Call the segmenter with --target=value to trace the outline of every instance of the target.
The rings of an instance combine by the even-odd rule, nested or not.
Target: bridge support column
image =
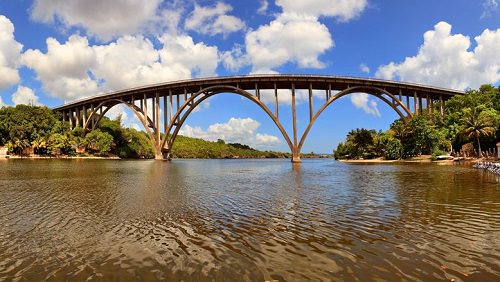
[[[155,156],[155,160],[164,160],[164,158],[163,153],[159,152],[161,153],[156,153]]]
[[[298,148],[294,148],[292,151],[292,163],[300,163],[301,161],[300,154],[300,150],[299,152]]]

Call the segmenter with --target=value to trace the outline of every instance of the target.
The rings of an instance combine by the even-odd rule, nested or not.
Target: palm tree
[[[464,114],[461,120],[461,123],[463,127],[462,134],[467,137],[472,138],[476,140],[478,144],[478,148],[479,156],[482,157],[482,152],[480,142],[480,138],[484,136],[490,136],[494,134],[496,130],[494,126],[495,122],[495,119],[485,111],[479,111],[475,108],[468,108],[464,110]]]
[[[32,148],[33,148],[35,153],[38,154],[40,154],[42,150],[42,149],[46,149],[47,145],[47,142],[45,137],[39,137],[37,138],[31,142]]]

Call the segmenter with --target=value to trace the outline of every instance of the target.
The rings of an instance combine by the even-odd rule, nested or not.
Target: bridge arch
[[[301,137],[298,147],[299,152],[300,152],[311,129],[319,117],[324,111],[327,108],[334,102],[340,98],[349,95],[356,93],[365,93],[378,98],[391,107],[401,118],[405,123],[408,123],[408,116],[410,119],[413,115],[407,106],[403,102],[398,99],[391,93],[381,88],[376,87],[358,86],[354,86],[356,87],[351,87],[339,92],[328,99],[325,104],[323,104],[312,118],[309,123]],[[392,102],[387,99],[386,97],[382,96],[384,94],[388,96],[392,99]],[[397,108],[402,107],[402,111]],[[403,114],[406,113],[406,116]]]
[[[444,102],[455,95],[464,95],[463,91],[442,88],[411,83],[362,78],[315,75],[296,75],[292,74],[278,75],[258,75],[200,78],[168,82],[117,91],[98,95],[54,108],[55,111],[61,112],[63,122],[69,121],[71,127],[78,125],[83,125],[85,130],[94,128],[96,124],[108,110],[118,104],[124,104],[133,111],[143,125],[154,146],[156,158],[164,158],[163,152],[168,154],[182,125],[193,110],[208,97],[222,93],[234,93],[251,100],[268,114],[281,132],[292,152],[292,161],[300,161],[300,152],[309,132],[316,121],[325,109],[340,97],[357,92],[365,93],[377,97],[392,108],[406,122],[408,117],[412,116],[410,109],[410,98],[416,113],[422,112],[424,101],[427,106],[428,113],[432,114],[433,109],[432,105],[439,103],[439,112],[443,115],[445,106]],[[286,132],[278,118],[279,107],[278,90],[289,89],[292,93],[292,124],[293,131]],[[309,90],[309,122],[301,136],[297,132],[297,123],[296,90]],[[274,109],[261,101],[260,90],[274,91]],[[319,100],[322,104],[317,111],[313,105],[317,100],[313,94],[313,90],[325,91],[325,99]],[[161,100],[163,104],[163,125],[160,116]],[[153,107],[148,111],[148,102]],[[177,103],[174,107],[173,97]],[[406,103],[402,102],[406,97]]]
[[[218,86],[214,86],[205,88],[195,93],[180,107],[172,118],[172,120],[169,125],[165,130],[163,139],[161,142],[161,148],[166,148],[169,153],[182,126],[187,118],[197,106],[210,97],[217,95],[217,94],[228,93],[236,94],[248,99],[253,102],[263,110],[272,120],[278,128],[291,150],[293,150],[294,146],[288,134],[278,119],[266,105],[254,95],[240,88],[228,85],[222,85]],[[179,122],[174,123],[175,119]],[[169,134],[173,130],[172,135]]]
[[[88,117],[84,122],[83,129],[83,135],[89,130],[90,123],[98,124],[109,110],[114,107],[121,104],[126,105],[129,109],[133,111],[136,116],[142,124],[145,129],[148,136],[149,137],[156,155],[161,154],[162,151],[158,152],[154,135],[150,128],[153,123],[147,115],[137,106],[133,104],[124,101],[120,99],[111,99],[100,103],[100,104],[91,111]],[[100,113],[97,112],[104,107],[104,110]]]

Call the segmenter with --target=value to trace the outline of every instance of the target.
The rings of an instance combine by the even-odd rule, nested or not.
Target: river
[[[399,280],[422,281],[444,280],[467,281],[500,281],[500,177],[465,166],[429,164],[345,164],[329,159],[305,160],[301,165],[293,165],[287,160],[175,160],[171,162],[107,160],[0,160],[0,281],[20,280],[27,281],[139,280],[196,281],[352,281]]]

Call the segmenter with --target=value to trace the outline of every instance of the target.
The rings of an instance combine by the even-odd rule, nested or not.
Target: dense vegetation
[[[225,141],[220,139],[215,142],[206,141],[201,139],[182,136],[177,136],[173,146],[171,156],[174,158],[288,158],[291,154],[287,153],[267,151],[260,151],[239,143],[225,143]]]
[[[396,159],[407,158],[426,154],[434,156],[454,152],[469,156],[484,156],[489,149],[495,148],[496,143],[500,141],[500,87],[493,87],[489,85],[484,85],[478,90],[468,90],[464,96],[456,96],[446,102],[446,108],[444,116],[439,115],[439,105],[432,109],[433,114],[427,114],[427,110],[423,109],[423,114],[417,115],[406,124],[401,119],[394,121],[386,132],[377,132],[373,130],[361,129],[356,129],[349,132],[344,143],[339,144],[334,151],[334,158],[339,159],[368,159],[380,157],[387,159]]]
[[[68,124],[64,124],[51,110],[46,107],[19,105],[15,107],[6,107],[0,108],[0,146],[6,146],[11,154],[18,155],[29,155],[33,154],[45,156],[59,156],[63,155],[74,156],[78,155],[115,156],[122,158],[154,158],[154,153],[149,138],[145,132],[123,127],[121,123],[121,117],[111,120],[105,117],[101,121],[98,128],[85,134],[80,126],[70,131]],[[211,142],[200,139],[178,136],[174,145],[171,155],[175,158],[283,158],[290,157],[289,153],[259,151],[239,143],[227,144],[222,140]]]

